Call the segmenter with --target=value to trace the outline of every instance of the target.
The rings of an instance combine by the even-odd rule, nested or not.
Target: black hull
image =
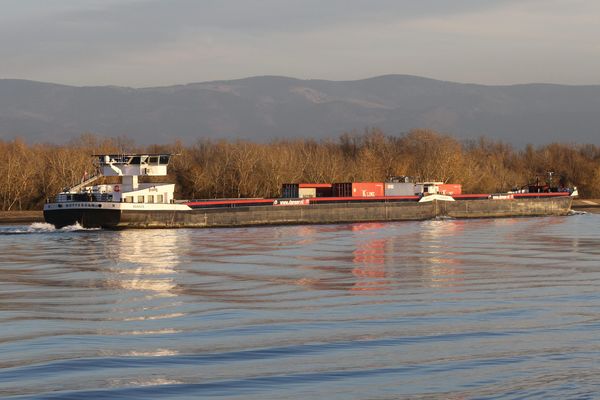
[[[149,211],[151,210],[77,209],[56,209],[44,211],[45,220],[59,228],[77,223],[86,228],[124,229],[129,228],[201,228],[292,224],[314,224],[391,221],[425,220],[440,217],[465,218],[484,218],[530,216],[566,215],[570,210],[572,198],[566,197],[534,198],[514,200],[460,200],[452,202],[438,201],[426,202],[374,203],[358,204],[354,203],[324,204],[301,206],[262,206],[208,209]]]
[[[53,225],[57,228],[78,224],[86,228],[113,228],[119,225],[121,218],[121,210],[97,209],[58,209],[56,210],[44,210],[44,218],[46,222]]]

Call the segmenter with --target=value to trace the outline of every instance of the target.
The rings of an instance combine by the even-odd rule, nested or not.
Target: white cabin
[[[432,194],[437,194],[439,190],[439,186],[444,184],[444,182],[436,181],[433,181],[429,182],[419,182],[415,184],[415,192],[418,193],[427,194],[431,195]]]
[[[96,155],[100,174],[89,179],[84,182],[58,194],[56,202],[84,201],[134,203],[169,204],[174,202],[174,195],[175,185],[167,183],[138,183],[138,176],[166,176],[171,154],[125,154],[109,155]],[[88,185],[102,176],[121,176],[121,182],[116,184]]]

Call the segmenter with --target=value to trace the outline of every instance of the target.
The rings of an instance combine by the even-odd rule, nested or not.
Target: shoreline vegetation
[[[128,138],[108,138],[87,134],[64,145],[28,144],[22,140],[0,141],[0,211],[41,210],[47,198],[52,198],[64,188],[80,183],[84,175],[94,175],[92,154],[115,154],[131,152],[174,153],[168,177],[146,178],[148,182],[165,180],[176,183],[176,198],[184,199],[279,197],[282,183],[297,182],[382,182],[389,176],[412,176],[419,179],[461,183],[465,193],[497,193],[519,188],[552,171],[555,185],[577,186],[582,199],[600,198],[600,147],[592,144],[572,144],[556,143],[540,146],[527,145],[524,149],[516,149],[506,143],[486,138],[462,141],[450,136],[428,130],[415,130],[399,136],[386,135],[376,127],[361,133],[345,133],[337,139],[316,140],[310,139],[278,140],[262,143],[240,140],[214,140],[202,139],[191,145],[185,145],[178,141],[165,145],[137,146]],[[115,178],[101,177],[99,182],[113,183]]]

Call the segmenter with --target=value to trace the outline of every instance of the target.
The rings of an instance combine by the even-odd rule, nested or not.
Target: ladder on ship
[[[96,180],[100,178],[102,175],[100,174],[96,174],[98,175],[94,175],[69,189],[70,192],[79,192],[83,187],[87,186],[92,183]]]

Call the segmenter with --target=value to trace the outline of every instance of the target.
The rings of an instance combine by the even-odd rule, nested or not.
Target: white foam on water
[[[589,213],[585,211],[575,210],[570,210],[568,215],[580,215],[587,214]]]
[[[60,229],[56,229],[54,225],[47,223],[41,223],[37,222],[32,224],[25,228],[9,228],[6,230],[1,230],[0,234],[26,234],[41,233],[64,232],[87,231],[99,230],[102,228],[86,228],[82,227],[78,222],[73,225],[67,226]]]
[[[83,227],[77,222],[73,225],[66,226],[60,229],[62,231],[70,232],[77,231],[90,231],[99,230],[102,228],[87,228]]]
[[[14,227],[10,226],[5,228],[4,227],[0,228],[0,234],[5,235],[21,234],[44,233],[53,232],[57,230],[54,225],[46,223],[33,223],[29,226],[25,227]]]
[[[43,223],[35,222],[37,223],[33,223],[27,228],[26,232],[32,233],[37,232],[48,232],[55,231],[56,229],[54,225],[47,223]]]

